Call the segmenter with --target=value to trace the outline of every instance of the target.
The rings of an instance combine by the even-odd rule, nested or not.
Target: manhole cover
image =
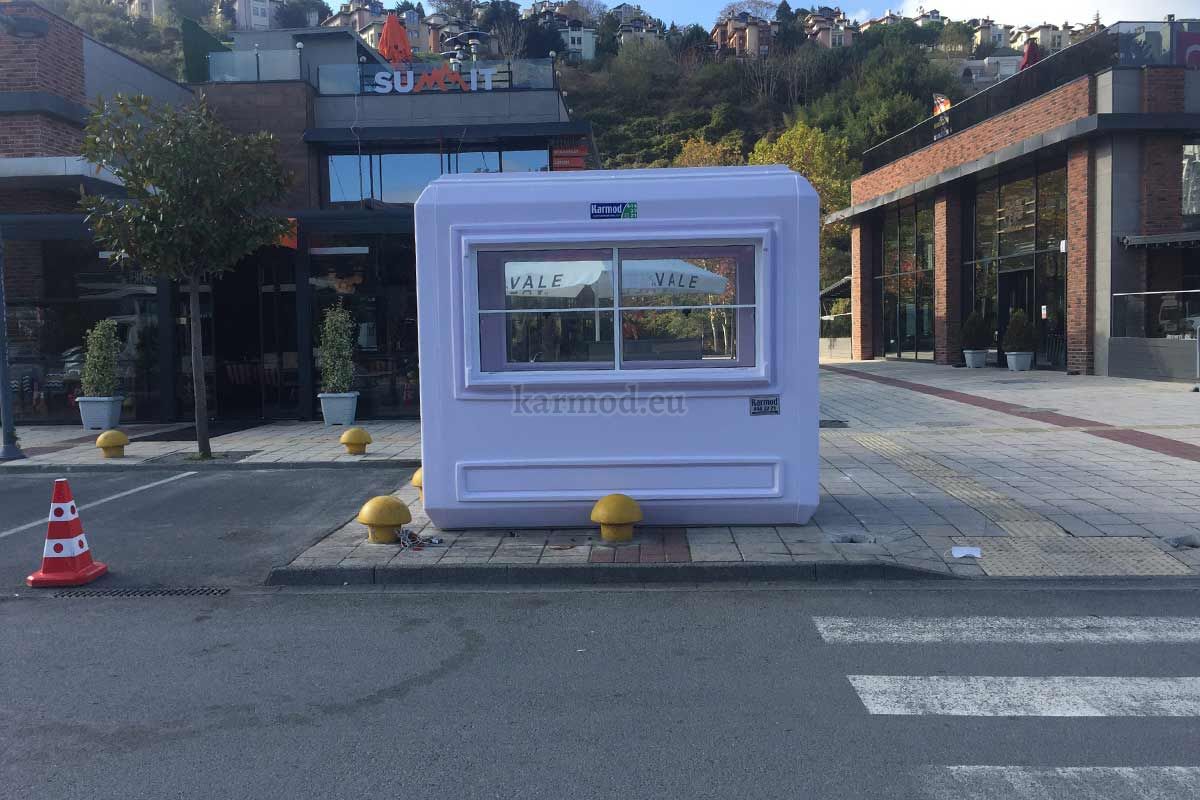
[[[87,598],[110,597],[155,597],[178,596],[218,596],[228,594],[229,587],[215,587],[201,586],[199,587],[176,587],[111,589],[105,590],[62,590],[54,594],[54,598]]]
[[[843,429],[849,427],[848,423],[844,420],[830,419],[821,419],[819,422],[819,428],[839,428]]]

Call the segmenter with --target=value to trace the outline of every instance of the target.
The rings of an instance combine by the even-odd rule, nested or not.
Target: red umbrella
[[[1035,40],[1029,39],[1026,44],[1022,59],[1018,66],[1018,70],[1023,70],[1031,66],[1040,60],[1040,52]]]
[[[379,43],[378,50],[391,64],[396,65],[412,62],[412,51],[405,27],[395,14],[388,14],[384,24]]]

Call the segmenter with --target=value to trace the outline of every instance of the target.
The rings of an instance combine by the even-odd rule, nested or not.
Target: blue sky
[[[990,16],[997,21],[1016,25],[1040,23],[1044,21],[1053,23],[1090,21],[1098,9],[1104,22],[1123,20],[1161,20],[1168,12],[1183,17],[1195,0],[1143,0],[1135,3],[1128,0],[1058,0],[1052,4],[1041,0],[900,0],[867,4],[857,1],[839,5],[847,14],[861,21],[882,15],[889,7],[896,12],[906,11],[910,15],[920,5],[936,9],[953,19]],[[647,12],[668,22],[674,21],[681,25],[694,22],[710,28],[721,8],[730,0],[645,0],[641,5]],[[797,1],[793,6],[806,5]],[[610,0],[610,7],[618,3]]]

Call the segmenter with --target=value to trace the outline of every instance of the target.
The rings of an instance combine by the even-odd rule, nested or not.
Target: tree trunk
[[[199,457],[208,460],[212,455],[209,438],[206,381],[203,358],[202,326],[200,312],[200,275],[194,272],[189,281],[190,354],[193,383],[195,422]]]

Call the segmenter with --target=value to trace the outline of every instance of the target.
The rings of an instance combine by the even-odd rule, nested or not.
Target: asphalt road
[[[56,798],[679,798],[996,799],[1176,800],[1200,796],[1200,620],[1200,589],[1175,583],[1142,588],[982,586],[938,583],[877,586],[533,591],[241,590],[219,598],[54,599],[45,594],[0,599],[0,797]]]
[[[111,472],[80,472],[67,475],[94,558],[109,564],[110,574],[96,581],[94,588],[261,584],[272,566],[287,562],[333,528],[346,522],[366,499],[375,494],[388,493],[407,480],[410,470],[381,468],[363,469],[189,470],[152,470],[139,468]],[[39,567],[54,476],[49,474],[0,474],[0,590],[23,586],[25,577]]]

